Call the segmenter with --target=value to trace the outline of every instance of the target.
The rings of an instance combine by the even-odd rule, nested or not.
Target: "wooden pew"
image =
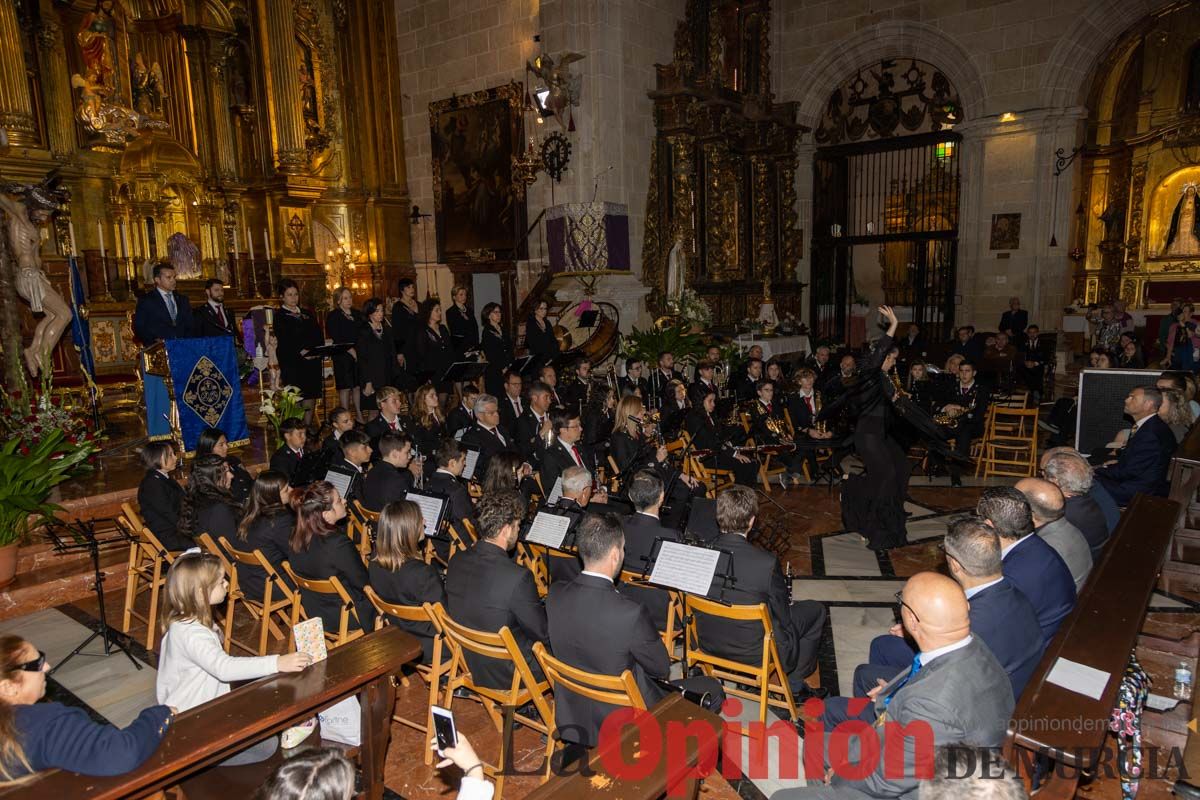
[[[659,740],[662,748],[639,743],[639,727],[631,724],[624,726],[621,737],[597,747],[589,758],[589,768],[585,770],[578,765],[568,768],[569,774],[557,775],[526,796],[526,800],[574,800],[591,797],[607,800],[656,800],[667,795],[684,800],[697,797],[702,783],[721,784],[732,793],[715,766],[723,735],[723,722],[719,717],[686,700],[680,694],[672,694],[649,709],[656,725],[646,725]],[[614,756],[618,750],[624,755],[618,762],[645,768],[639,753],[659,753],[653,769],[645,777],[635,780],[628,776],[614,776],[604,767],[605,755]],[[670,733],[686,745],[677,763],[668,764],[668,753],[678,753],[667,744],[667,725],[675,722]],[[688,775],[700,763],[714,764],[712,775],[704,780]],[[696,735],[696,727],[711,727],[712,737]],[[682,733],[688,725],[688,736]]]
[[[1007,735],[1004,753],[1030,786],[1033,756],[1040,753],[1061,765],[1045,779],[1038,791],[1038,798],[1073,798],[1083,772],[1094,769],[1107,735],[1107,723],[1126,667],[1182,514],[1181,502],[1138,494],[1125,511],[1099,562],[1095,565],[1072,613],[1063,622],[1018,701]],[[1109,673],[1110,677],[1098,700],[1048,682],[1047,676],[1060,657]]]
[[[417,639],[395,627],[386,627],[329,652],[328,659],[299,673],[279,674],[250,683],[204,705],[177,715],[159,749],[138,769],[118,777],[88,777],[57,770],[46,771],[28,783],[0,791],[0,798],[59,798],[86,797],[92,800],[148,797],[191,778],[254,743],[314,716],[318,711],[348,697],[357,696],[362,707],[362,738],[359,754],[364,789],[360,797],[381,800],[384,787],[383,773],[394,702],[394,688],[390,678],[406,663],[422,655]]]

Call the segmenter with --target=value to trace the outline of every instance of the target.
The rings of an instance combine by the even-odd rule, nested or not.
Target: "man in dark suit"
[[[1065,618],[1076,605],[1075,584],[1069,569],[1057,552],[1033,532],[1032,512],[1025,497],[1013,487],[994,487],[985,490],[977,504],[976,512],[998,535],[1001,547],[1003,575],[1023,593],[1034,607],[1042,634],[1043,644],[1048,644]]]
[[[1065,498],[1065,518],[1079,530],[1087,541],[1094,561],[1098,560],[1110,533],[1104,512],[1090,493],[1093,487],[1093,468],[1081,454],[1070,448],[1052,448],[1042,455],[1040,467],[1047,480],[1059,487]]]
[[[712,543],[715,548],[727,551],[732,559],[736,583],[727,589],[720,575],[715,576],[707,596],[736,605],[767,604],[779,657],[797,703],[815,696],[824,696],[825,691],[809,689],[803,679],[816,668],[817,651],[827,613],[823,605],[814,601],[789,602],[784,575],[775,556],[749,542],[746,537],[753,528],[758,512],[757,498],[753,489],[738,485],[723,490],[717,497],[717,518],[722,534]],[[697,622],[700,643],[704,649],[717,655],[748,664],[761,663],[764,636],[763,626],[756,622],[735,622],[713,617],[700,616]]]
[[[648,380],[650,397],[644,398],[647,408],[660,408],[667,399],[668,388],[672,380],[684,380],[683,374],[674,368],[675,360],[674,354],[668,351],[663,351],[658,354],[657,366],[651,370]]]
[[[545,447],[545,436],[551,423],[551,393],[548,385],[536,380],[529,389],[528,402],[513,429],[516,447],[527,463],[538,466]]]
[[[806,363],[816,375],[814,387],[817,391],[823,391],[827,382],[837,374],[837,364],[832,360],[830,347],[826,345],[819,345]]]
[[[631,358],[626,361],[626,375],[619,378],[619,384],[622,394],[631,393],[635,390],[639,391],[648,408],[653,406],[649,399],[649,385],[647,379],[643,374],[645,368],[642,360]]]
[[[469,492],[460,477],[466,464],[466,449],[452,439],[444,439],[436,454],[437,466],[435,471],[428,479],[424,487],[428,493],[446,497],[448,501],[446,518],[462,536],[466,536],[464,520],[471,520],[474,526],[475,507],[471,500]],[[435,539],[434,546],[444,561],[448,556],[448,542]]]
[[[446,430],[449,435],[456,436],[460,431],[464,431],[474,424],[475,420],[473,406],[475,400],[479,393],[476,387],[467,383],[463,383],[462,388],[460,403],[447,414]]]
[[[302,420],[298,418],[290,418],[281,423],[280,430],[284,442],[270,458],[270,469],[283,473],[291,479],[304,456],[304,448],[307,432]]]
[[[1010,681],[981,636],[973,636],[967,600],[962,588],[948,577],[932,572],[921,572],[908,580],[900,597],[902,625],[916,643],[918,652],[909,668],[872,692],[868,714],[874,721],[886,714],[888,725],[876,725],[860,734],[879,737],[866,746],[852,737],[839,748],[845,761],[831,763],[829,741],[834,733],[826,727],[824,748],[826,766],[833,769],[831,783],[784,791],[772,795],[772,800],[815,798],[846,800],[869,798],[916,797],[918,789],[917,764],[931,755],[917,752],[918,748],[940,747],[967,742],[982,747],[997,748],[1002,745],[1015,703]],[[860,781],[842,777],[852,765],[862,764],[863,754],[872,752],[873,771]],[[908,735],[895,735],[905,729]]]
[[[186,296],[175,291],[176,282],[176,271],[170,264],[158,263],[153,268],[154,289],[138,299],[133,322],[135,336],[145,345],[164,340],[191,337],[195,328],[195,323],[189,301]]]
[[[508,428],[500,427],[500,417],[499,408],[496,398],[486,394],[481,394],[476,397],[474,407],[476,422],[464,434],[461,441],[464,448],[476,450],[480,453],[476,463],[475,474],[479,476],[486,476],[491,457],[500,452],[518,452],[517,445]]]
[[[952,354],[962,355],[964,359],[977,364],[983,357],[983,345],[975,339],[976,330],[974,326],[968,325],[957,328],[957,339],[952,348]]]
[[[627,598],[613,587],[623,563],[623,528],[614,515],[587,514],[576,537],[584,571],[571,582],[553,584],[545,602],[550,645],[556,657],[575,668],[604,675],[617,676],[627,669],[633,673],[644,702],[650,707],[667,696],[670,662],[665,646],[645,608]],[[595,747],[603,721],[616,708],[564,690],[555,696],[557,729],[564,741],[585,747]],[[708,709],[720,709],[724,694],[719,681],[705,676],[670,682],[697,695],[709,694]]]
[[[1018,362],[1017,373],[1023,382],[1033,395],[1034,402],[1040,401],[1042,390],[1044,386],[1047,355],[1043,353],[1043,342],[1040,338],[1040,330],[1038,325],[1029,325],[1026,330],[1026,337],[1021,350],[1021,357]]]
[[[715,364],[710,361],[701,361],[697,364],[695,381],[688,387],[689,399],[693,407],[701,405],[706,394],[711,391],[718,392],[715,380]]]
[[[238,336],[238,325],[234,314],[226,309],[223,303],[223,285],[220,279],[210,277],[205,285],[206,302],[194,311],[195,335],[199,337]]]
[[[731,379],[730,390],[739,402],[754,399],[756,395],[757,387],[763,376],[763,363],[761,359],[751,358],[745,364],[744,368]]]
[[[679,531],[662,525],[659,514],[664,500],[664,483],[658,475],[648,470],[641,470],[634,474],[628,485],[627,492],[635,510],[633,514],[621,520],[625,541],[624,570],[641,575],[648,572],[652,552],[656,540],[679,541]],[[620,591],[643,605],[659,630],[665,630],[670,597],[665,590],[639,585],[621,584]]]
[[[895,343],[900,349],[901,361],[906,365],[917,359],[923,358],[926,350],[926,342],[918,324],[909,323],[905,336]]]
[[[411,439],[404,433],[387,433],[379,439],[380,459],[368,472],[363,481],[361,496],[361,502],[368,510],[380,512],[388,503],[401,499],[412,488],[419,473],[411,459],[412,445]]]
[[[372,451],[368,437],[360,431],[349,431],[340,438],[341,457],[329,465],[328,470],[348,476],[351,480],[342,498],[349,504],[356,500],[361,500],[362,485],[364,477],[364,465],[370,463]]]
[[[505,372],[504,381],[505,395],[496,399],[499,416],[499,423],[508,431],[513,431],[517,420],[524,411],[526,403],[522,397],[523,379],[520,373],[510,370]]]
[[[956,452],[965,459],[969,459],[972,441],[983,436],[987,412],[991,397],[990,388],[976,379],[976,365],[965,359],[959,366],[958,381],[949,388],[941,399],[939,412],[955,414],[958,424],[953,430]],[[952,486],[961,486],[961,468],[951,464],[950,470]]]
[[[998,327],[999,331],[1007,334],[1009,338],[1019,345],[1023,343],[1028,325],[1028,312],[1021,308],[1020,297],[1011,297],[1009,301],[1009,309],[1003,313]]]
[[[546,612],[538,595],[532,572],[512,560],[508,555],[516,543],[526,505],[517,491],[492,493],[481,498],[477,511],[479,540],[470,549],[455,556],[448,566],[446,578],[447,611],[453,620],[470,628],[495,633],[506,625],[511,631],[536,678],[542,680],[542,672],[532,653],[532,644],[537,641],[548,642]],[[475,681],[487,687],[507,690],[511,684],[513,672],[512,664],[466,652],[466,661]]]
[[[566,468],[573,466],[581,466],[595,475],[595,462],[594,453],[580,442],[582,435],[582,427],[578,410],[557,407],[551,414],[551,424],[556,435],[555,441],[543,450],[539,467],[540,481],[545,492],[549,495],[556,481]]]
[[[1134,420],[1133,428],[1116,462],[1107,464],[1096,471],[1095,478],[1111,495],[1119,506],[1127,506],[1137,492],[1166,497],[1169,488],[1168,475],[1171,459],[1176,447],[1176,441],[1167,423],[1160,418],[1157,413],[1162,404],[1162,392],[1153,385],[1132,389],[1125,400],[1123,411]]]

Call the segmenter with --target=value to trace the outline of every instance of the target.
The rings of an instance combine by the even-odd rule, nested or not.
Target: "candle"
[[[236,260],[238,256],[239,251],[238,242],[238,232],[236,226],[233,230],[233,252]]]
[[[98,221],[97,226],[99,241],[100,251],[102,262],[106,257],[105,247],[102,223]]]
[[[120,228],[122,247],[122,254],[124,258],[130,256],[130,252],[129,243],[126,226],[124,222],[119,222]]]
[[[268,229],[264,228],[263,234],[264,238],[264,242],[267,260],[270,261],[272,257]]]
[[[77,255],[75,236],[75,234],[72,221],[69,221],[68,224],[70,244],[70,253],[73,257]]]
[[[247,227],[245,231],[249,253],[249,258],[252,263],[255,259],[255,254],[253,242],[252,237]]]

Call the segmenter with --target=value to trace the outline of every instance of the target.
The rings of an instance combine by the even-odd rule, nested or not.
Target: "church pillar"
[[[210,110],[208,88],[211,82],[207,68],[207,37],[203,29],[196,26],[181,26],[177,29],[184,44],[187,72],[193,106],[192,112],[193,118],[192,123],[195,133],[197,156],[205,171],[211,174],[214,166],[211,123],[212,115]]]
[[[28,86],[28,78],[24,61],[21,34],[14,2],[2,2],[0,6],[0,126],[6,133],[10,144],[17,146],[38,146]]]
[[[238,176],[234,134],[231,121],[230,103],[227,80],[227,65],[224,58],[209,58],[210,78],[206,81],[210,94],[209,102],[214,135],[212,144],[214,155],[214,165],[216,174],[222,183],[236,182]],[[210,54],[216,46],[217,42],[210,42]]]
[[[42,82],[48,145],[52,156],[58,159],[67,159],[75,148],[74,106],[67,65],[67,55],[61,27],[57,22],[52,9],[51,0],[42,0],[42,21],[36,33],[36,39],[40,73]]]
[[[796,160],[795,187],[797,215],[800,234],[798,245],[800,254],[796,270],[796,279],[806,285],[807,292],[812,292],[812,260],[810,246],[812,237],[813,209],[813,164],[816,148],[812,140],[799,142],[796,148]],[[808,303],[802,310],[802,318],[811,323]]]
[[[300,106],[299,59],[297,50],[293,7],[291,3],[274,0],[259,0],[259,12],[262,51],[267,55],[265,72],[271,130],[278,171],[288,174],[298,174],[304,172],[309,161],[304,142],[304,129]]]

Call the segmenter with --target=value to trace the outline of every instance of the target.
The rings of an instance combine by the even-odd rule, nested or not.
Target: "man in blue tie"
[[[134,333],[145,347],[166,340],[192,337],[194,329],[194,322],[188,297],[175,292],[176,271],[169,263],[157,263],[153,269],[154,289],[138,299],[133,321]],[[165,384],[160,376],[145,374],[144,381],[147,416],[147,434],[152,440],[170,436],[170,403]]]

